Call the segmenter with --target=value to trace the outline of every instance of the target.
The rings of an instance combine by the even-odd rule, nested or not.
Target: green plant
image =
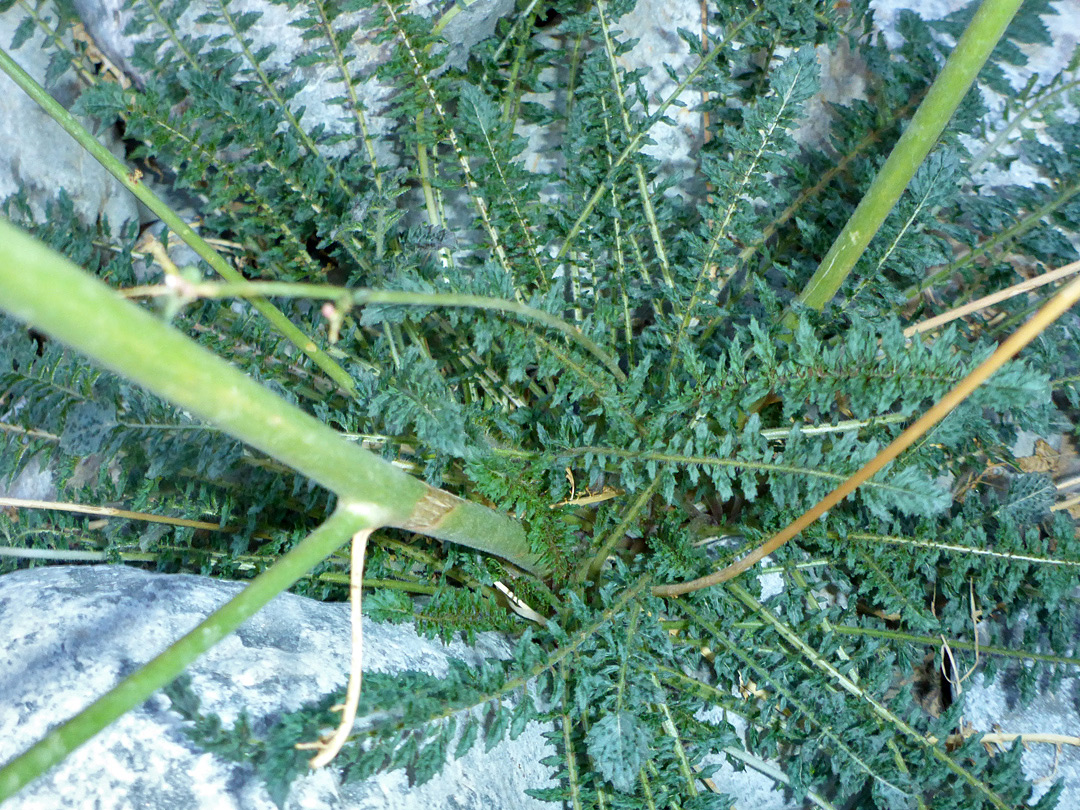
[[[347,780],[399,766],[419,781],[483,736],[488,746],[537,715],[552,721],[561,788],[541,796],[576,807],[722,807],[703,757],[723,751],[743,761],[776,760],[793,795],[838,807],[1016,807],[1031,794],[1019,771],[1019,746],[997,757],[958,730],[961,700],[936,717],[916,702],[910,675],[923,658],[970,648],[976,609],[986,617],[985,668],[1013,664],[1028,691],[1039,674],[1068,672],[1078,608],[1070,593],[1080,561],[1074,526],[1045,475],[1019,471],[1011,450],[1019,430],[1048,435],[1076,420],[1076,321],[1054,325],[881,473],[774,554],[785,588],[767,596],[752,576],[664,600],[665,586],[694,580],[762,545],[821,500],[962,379],[1040,299],[1019,296],[996,306],[1000,316],[909,339],[902,324],[940,309],[934,293],[968,300],[1012,283],[1020,259],[1045,268],[1077,259],[1080,127],[1060,113],[1076,86],[1071,72],[1023,95],[1020,120],[1041,116],[1046,140],[1013,123],[992,132],[982,94],[1006,91],[997,63],[1017,59],[1016,42],[1045,40],[1045,2],[1024,5],[971,94],[966,89],[1018,6],[997,0],[933,26],[906,14],[895,52],[873,34],[864,4],[726,3],[711,9],[707,37],[681,32],[697,63],[663,104],[651,106],[615,26],[630,4],[529,3],[459,69],[445,69],[434,27],[394,1],[308,4],[296,22],[315,45],[303,61],[339,75],[348,137],[305,126],[290,76],[269,72],[246,38],[258,18],[217,3],[204,17],[230,33],[189,39],[175,25],[186,4],[137,0],[137,24],[155,32],[135,59],[151,77],[140,90],[97,80],[77,52],[56,51],[57,64],[81,67],[89,84],[78,105],[100,121],[122,120],[136,159],[174,171],[174,183],[204,201],[202,232],[236,245],[230,262],[176,218],[122,164],[97,151],[226,282],[156,255],[169,283],[140,286],[132,231],[113,241],[102,224],[80,228],[61,199],[46,223],[31,223],[19,198],[7,210],[67,261],[6,224],[0,234],[0,306],[48,335],[37,339],[11,318],[0,320],[3,476],[38,458],[52,462],[67,498],[206,520],[212,528],[116,521],[97,539],[65,515],[0,512],[8,542],[59,556],[88,544],[113,558],[150,552],[159,568],[235,576],[263,572],[241,601],[207,621],[212,641],[289,583],[314,597],[341,598],[343,558],[330,552],[356,532],[378,526],[365,571],[367,614],[445,635],[487,627],[520,634],[514,660],[404,685],[368,676],[360,710],[386,710],[388,720],[358,735],[336,761]],[[308,760],[292,747],[326,724],[333,699],[285,718],[261,740],[203,714],[180,683],[169,692],[200,738],[222,754],[253,761],[280,800]],[[185,640],[0,774],[0,797],[175,676],[201,647]],[[868,100],[837,109],[826,148],[798,147],[792,135],[817,87],[814,47],[845,40],[869,67]],[[702,192],[680,192],[641,146],[685,91],[699,91],[710,137],[700,151]],[[378,76],[391,86],[401,165],[380,163],[345,46],[357,35],[394,44]],[[560,139],[558,168],[539,176],[523,168],[520,124],[541,125]],[[971,167],[1022,160],[1039,170],[1043,183],[986,194]],[[507,585],[546,620],[522,632],[500,594]],[[57,34],[71,21],[19,0],[28,24]],[[748,735],[697,718],[705,704],[745,717]],[[967,31],[950,66],[934,33]],[[560,43],[537,34],[535,22],[557,11]],[[161,303],[157,311],[122,300],[100,282]],[[988,146],[974,157],[959,135],[975,134]],[[867,251],[841,256],[853,228]]]

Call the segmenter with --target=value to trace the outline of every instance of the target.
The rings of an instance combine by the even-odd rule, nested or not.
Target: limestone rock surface
[[[138,207],[135,198],[6,75],[0,73],[0,173],[0,203],[20,191],[25,192],[35,219],[43,219],[49,202],[63,189],[73,202],[75,210],[84,222],[92,223],[102,216],[107,217],[113,231],[119,230],[124,224],[138,219]],[[10,47],[25,13],[21,6],[16,4],[0,14],[0,44],[16,62],[66,108],[74,103],[81,89],[79,81],[72,70],[46,79],[51,55],[45,48],[45,35],[36,29],[17,50]],[[114,131],[107,128],[98,133],[99,139],[118,157],[123,157],[123,145]],[[56,17],[47,2],[38,12],[45,18]],[[65,38],[70,48],[71,40],[69,31]],[[94,129],[94,123],[84,120],[84,124]]]
[[[0,760],[7,762],[176,640],[244,586],[190,575],[163,575],[121,566],[70,566],[22,570],[0,577]],[[95,807],[113,810],[275,810],[266,788],[250,768],[199,750],[183,732],[183,721],[160,692],[5,803],[4,810],[82,810]],[[204,711],[218,713],[229,726],[244,709],[256,725],[345,687],[349,661],[349,608],[284,593],[188,669]],[[495,808],[550,809],[551,805],[526,797],[524,789],[553,787],[550,771],[538,761],[555,753],[542,734],[546,728],[533,721],[515,741],[505,739],[487,755],[480,744],[424,785],[410,788],[403,770],[382,773],[365,782],[341,784],[331,768],[312,773],[294,783],[285,808],[312,810],[474,810]],[[418,636],[411,627],[365,622],[365,670],[392,673],[416,670],[437,676],[445,674],[451,656],[473,664],[510,654],[510,645],[496,634],[480,634],[473,648],[458,641],[447,646]]]

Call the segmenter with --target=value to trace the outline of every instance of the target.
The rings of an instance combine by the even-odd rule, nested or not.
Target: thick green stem
[[[882,168],[838,237],[798,298],[802,303],[819,310],[832,298],[888,215],[918,168],[934,145],[1021,4],[1022,0],[984,0]],[[794,316],[790,312],[784,323],[794,328]]]
[[[211,424],[302,473],[365,512],[372,525],[401,527],[501,556],[535,574],[545,573],[543,567],[531,552],[522,525],[506,516],[429,486],[338,435],[332,429],[287,402],[146,311],[123,298],[64,258],[13,226],[0,219],[0,308]]]
[[[0,47],[0,68],[52,118],[124,186],[200,256],[211,268],[227,281],[242,283],[245,278],[227,262],[165,203],[138,179],[138,175],[117,158],[106,148],[70,113],[54,99]],[[272,304],[262,299],[255,299],[252,304],[276,329],[305,354],[340,387],[351,396],[356,396],[355,383],[349,374]]]
[[[0,803],[61,761],[77,748],[181,674],[185,668],[283,591],[293,584],[355,533],[372,525],[363,510],[355,511],[345,501],[330,518],[292,550],[254,580],[245,589],[164,651],[72,718],[50,731],[43,739],[0,769]]]

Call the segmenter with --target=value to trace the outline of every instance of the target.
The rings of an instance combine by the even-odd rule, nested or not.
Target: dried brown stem
[[[367,541],[373,530],[367,529],[356,533],[352,538],[350,582],[351,656],[350,674],[344,704],[334,708],[342,712],[339,725],[332,735],[315,743],[299,744],[296,748],[315,748],[319,753],[308,762],[312,769],[321,768],[333,760],[346,741],[353,728],[361,689],[363,649],[363,628],[361,610],[362,589],[361,585]]]
[[[1033,317],[1014,332],[992,355],[969,374],[920,418],[871,460],[804,514],[746,556],[721,570],[692,581],[654,587],[651,592],[660,597],[674,597],[728,581],[739,575],[795,537],[893,460],[968,397],[972,392],[1080,299],[1080,279],[1074,279],[1038,311]]]

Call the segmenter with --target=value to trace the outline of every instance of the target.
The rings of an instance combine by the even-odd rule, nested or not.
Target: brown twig
[[[1010,336],[992,355],[969,374],[920,418],[871,460],[809,510],[752,552],[724,569],[688,582],[653,587],[652,594],[663,597],[674,597],[725,582],[739,575],[795,537],[898,456],[961,403],[980,385],[1072,306],[1080,300],[1080,279],[1074,279]]]

